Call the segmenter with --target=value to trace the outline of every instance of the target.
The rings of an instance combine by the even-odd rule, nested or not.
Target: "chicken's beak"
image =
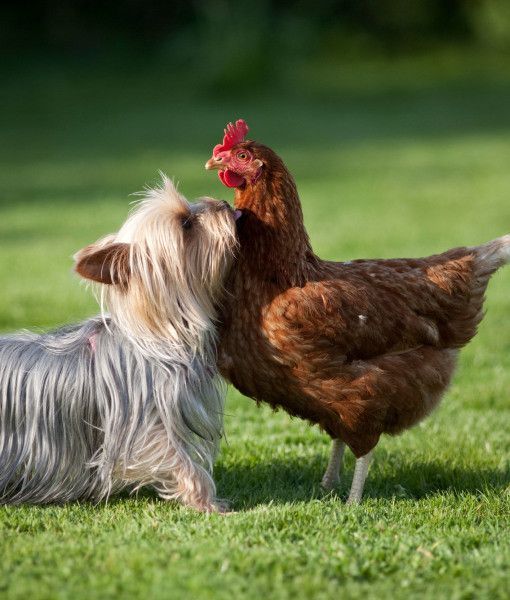
[[[218,170],[225,166],[224,165],[221,156],[217,158],[213,156],[205,163],[205,169],[208,170]]]

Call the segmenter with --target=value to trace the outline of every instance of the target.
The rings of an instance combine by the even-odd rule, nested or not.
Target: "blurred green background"
[[[505,0],[364,0],[236,3],[228,1],[180,2],[129,0],[122,3],[60,2],[5,3],[0,9],[0,331],[51,327],[96,313],[96,303],[71,272],[73,252],[122,224],[136,191],[157,182],[159,169],[178,180],[189,199],[204,194],[231,200],[233,194],[203,168],[227,121],[243,116],[251,127],[250,136],[275,148],[296,177],[312,242],[319,256],[332,259],[427,255],[458,245],[479,243],[510,231],[510,4]],[[307,424],[261,408],[230,389],[225,419],[226,437],[216,470],[220,495],[231,499],[237,513],[226,518],[198,515],[146,496],[113,500],[109,505],[0,509],[0,598],[183,598],[330,598],[385,597],[507,598],[510,585],[510,450],[508,439],[510,372],[510,269],[497,275],[489,287],[486,317],[475,340],[463,352],[457,376],[441,408],[411,433],[382,440],[366,486],[366,501],[359,507],[344,507],[353,461],[347,457],[347,476],[337,494],[324,496],[318,485],[326,460],[329,440]]]

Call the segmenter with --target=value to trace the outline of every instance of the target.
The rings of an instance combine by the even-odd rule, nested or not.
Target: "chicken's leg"
[[[368,454],[356,459],[354,473],[351,487],[348,499],[347,500],[347,504],[359,503],[362,497],[365,482],[369,469],[372,456],[372,450]]]
[[[340,473],[342,469],[343,456],[345,448],[345,445],[343,441],[339,439],[333,439],[331,449],[329,461],[326,470],[322,479],[321,486],[328,491],[332,489],[340,483]]]

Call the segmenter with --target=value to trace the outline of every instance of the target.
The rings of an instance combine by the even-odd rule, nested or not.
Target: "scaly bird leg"
[[[345,448],[345,445],[343,441],[339,439],[333,439],[331,449],[329,461],[326,470],[322,479],[321,486],[328,491],[332,489],[340,483],[340,473],[342,469],[343,456]]]
[[[347,504],[351,504],[360,503],[362,496],[365,482],[372,458],[372,450],[368,454],[356,459],[353,479],[348,499],[347,500]]]

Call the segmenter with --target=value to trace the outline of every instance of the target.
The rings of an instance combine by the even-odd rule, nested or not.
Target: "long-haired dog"
[[[222,433],[224,389],[217,376],[215,361],[215,307],[220,300],[225,276],[231,266],[236,245],[235,214],[226,203],[207,199],[190,205],[166,177],[161,187],[148,192],[117,234],[108,236],[76,253],[76,270],[82,277],[98,283],[103,315],[44,335],[24,333],[0,337],[0,503],[41,503],[69,501],[75,499],[102,499],[123,488],[154,487],[163,499],[175,499],[203,511],[223,510],[216,498],[212,467]]]

